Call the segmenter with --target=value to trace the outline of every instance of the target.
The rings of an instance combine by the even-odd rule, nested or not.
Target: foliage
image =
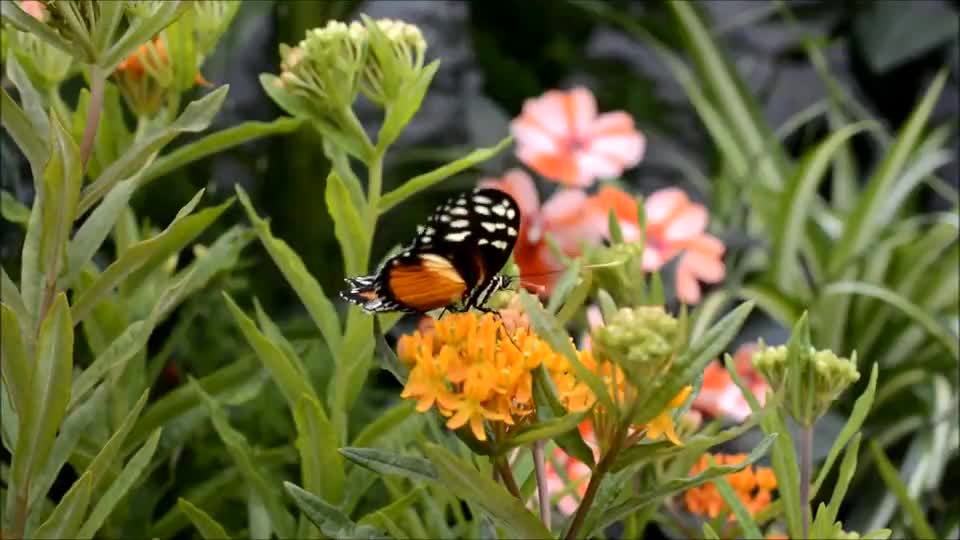
[[[629,168],[659,148],[630,123],[624,132],[645,146],[618,156],[617,174],[552,175],[522,148],[531,143],[516,123],[536,117],[529,104],[584,97],[583,88],[531,98],[544,82],[511,57],[490,71],[517,83],[513,90],[493,89],[503,102],[530,100],[507,135],[505,121],[494,140],[430,157],[431,169],[404,173],[405,135],[423,115],[447,59],[428,55],[427,33],[409,22],[346,14],[356,3],[338,3],[296,44],[280,46],[279,70],[258,75],[259,89],[287,115],[221,127],[230,86],[209,84],[201,71],[249,8],[230,1],[3,2],[2,126],[30,171],[33,201],[3,190],[2,215],[22,233],[22,246],[2,269],[1,490],[2,537],[117,537],[482,538],[681,537],[760,537],[784,530],[789,538],[951,536],[957,518],[943,518],[941,490],[955,470],[960,265],[956,193],[939,178],[941,166],[956,158],[950,126],[931,125],[950,76],[946,67],[933,76],[904,120],[893,125],[864,108],[827,65],[828,44],[810,35],[796,45],[829,92],[819,105],[774,126],[723,43],[728,28],[712,27],[704,5],[672,0],[634,15],[627,3],[568,2],[558,6],[573,31],[553,40],[552,62],[569,54],[569,40],[593,25],[610,24],[653,53],[682,91],[705,134],[711,161],[677,166],[711,206],[710,233],[703,224],[695,239],[725,244],[723,274],[689,312],[682,282],[692,243],[667,251],[659,197],[635,197]],[[521,251],[531,223],[545,231],[535,256],[555,263],[548,286],[500,293],[489,303],[495,315],[448,314],[413,333],[398,314],[369,314],[337,301],[334,278],[370,273],[404,228],[397,222],[465,172],[502,163],[512,142],[526,168],[564,187],[526,216],[514,258],[503,271],[522,280],[530,261]],[[325,164],[316,179],[335,248],[321,274],[264,207],[269,198],[236,182],[232,192],[178,187],[207,160],[263,137],[294,134]],[[850,30],[873,71],[888,72],[942,45],[951,25],[929,14],[930,33],[896,48],[874,26],[908,35],[887,6],[856,11]],[[721,355],[726,378],[750,411],[734,425],[699,421],[711,367]],[[727,351],[754,336],[757,319],[784,330],[750,354],[754,381]],[[787,29],[803,28],[805,9],[773,1],[763,9]],[[770,471],[777,498],[756,502],[742,483]],[[550,219],[565,197],[582,197],[570,234]],[[484,32],[482,6],[473,5],[480,62],[498,50]],[[949,202],[950,212],[920,212],[919,194],[933,188]],[[304,310],[292,316],[260,283],[276,281]],[[703,488],[716,512],[704,519],[685,501],[693,488]],[[162,190],[180,209],[159,221],[152,197]],[[797,145],[799,127],[819,122],[823,132]],[[745,453],[722,462],[718,456],[739,441]],[[881,505],[858,494],[884,488]],[[645,97],[627,110],[649,110]],[[508,173],[496,186],[509,192]],[[651,267],[651,250],[665,259]],[[704,209],[685,197],[685,209]]]

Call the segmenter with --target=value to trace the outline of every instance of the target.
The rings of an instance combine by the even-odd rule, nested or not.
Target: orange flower
[[[155,51],[152,51],[148,43],[141,44],[136,51],[132,53],[117,66],[116,71],[125,75],[136,81],[141,80],[146,72],[145,62],[149,63],[153,67],[160,68],[162,64],[167,64],[169,60],[165,45],[158,35],[151,40]],[[194,80],[195,84],[203,86],[210,86],[211,84],[198,72],[195,76]]]
[[[770,504],[772,491],[777,488],[776,478],[771,468],[749,465],[741,471],[724,476],[751,515],[755,515]],[[707,516],[711,519],[729,511],[715,484],[711,481],[687,490],[684,494],[684,501],[687,509],[693,513]],[[715,465],[735,465],[743,462],[747,458],[746,454],[717,454],[713,456]],[[709,468],[708,455],[702,455],[700,461],[689,471],[692,477]],[[731,513],[728,519],[733,522],[735,518]]]
[[[752,412],[748,403],[721,362],[715,361],[709,364],[705,370],[702,388],[692,407],[714,417],[724,417],[742,423]],[[766,381],[752,366],[752,356],[757,347],[753,342],[741,346],[735,354],[734,359],[737,373],[762,406],[769,386]]]
[[[546,178],[571,186],[589,186],[599,177],[611,178],[620,176],[624,169],[635,166],[642,158],[645,148],[645,137],[635,129],[633,119],[626,113],[621,111],[598,114],[595,98],[589,90],[579,87],[566,92],[557,90],[548,91],[541,97],[525,101],[521,115],[512,122],[511,131],[517,141],[517,155],[520,160]]]
[[[431,330],[401,337],[396,348],[399,358],[412,368],[401,397],[418,400],[417,411],[425,412],[435,405],[441,414],[448,417],[447,428],[458,429],[468,424],[477,440],[487,440],[483,421],[500,422],[505,427],[514,425],[528,416],[534,409],[531,371],[541,365],[560,366],[567,361],[522,325],[510,334],[501,319],[491,314],[478,315],[471,313],[450,314],[434,322]]]
[[[676,188],[667,188],[652,193],[645,201],[646,226],[643,259],[643,270],[650,272],[658,270],[673,258],[679,256],[676,271],[676,289],[678,298],[689,305],[700,301],[701,292],[698,280],[708,283],[718,283],[725,277],[725,268],[722,258],[725,248],[720,240],[705,232],[708,219],[707,209],[703,206],[692,202],[684,192]],[[591,201],[600,208],[612,208],[621,222],[625,241],[633,241],[639,238],[638,219],[635,199],[623,192],[612,188],[603,188]]]

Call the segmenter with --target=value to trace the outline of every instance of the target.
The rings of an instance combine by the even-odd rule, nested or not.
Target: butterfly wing
[[[359,305],[369,312],[395,311],[424,312],[448,306],[465,298],[473,300],[479,297],[476,292],[483,291],[484,299],[492,290],[495,275],[509,259],[519,231],[520,213],[516,202],[506,193],[492,189],[476,189],[451,198],[437,208],[424,225],[418,226],[416,237],[409,247],[386,261],[374,275],[349,278],[350,289],[340,294],[344,299]]]

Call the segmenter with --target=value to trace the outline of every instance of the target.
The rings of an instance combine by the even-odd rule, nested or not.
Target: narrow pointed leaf
[[[439,477],[436,469],[430,461],[420,457],[399,454],[394,451],[383,450],[375,448],[361,448],[347,447],[339,449],[340,454],[351,461],[378,473],[403,476],[412,480],[425,481],[436,481]]]
[[[92,474],[88,471],[81,476],[65,494],[53,512],[48,518],[33,534],[33,538],[56,540],[67,538],[75,538],[85,516],[90,500],[93,481]]]
[[[177,505],[180,510],[188,517],[202,537],[206,540],[220,540],[229,538],[223,526],[208,514],[195,506],[187,500],[183,498],[178,498]]]

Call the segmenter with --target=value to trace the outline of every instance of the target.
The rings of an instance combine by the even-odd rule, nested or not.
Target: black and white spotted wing
[[[374,275],[348,278],[350,289],[342,292],[341,296],[371,312],[384,311],[424,312],[441,307],[455,309],[481,308],[491,294],[509,284],[510,278],[497,274],[509,258],[519,233],[520,215],[518,206],[508,194],[494,189],[477,189],[453,197],[438,207],[424,225],[418,226],[416,237],[409,246],[383,264]]]

